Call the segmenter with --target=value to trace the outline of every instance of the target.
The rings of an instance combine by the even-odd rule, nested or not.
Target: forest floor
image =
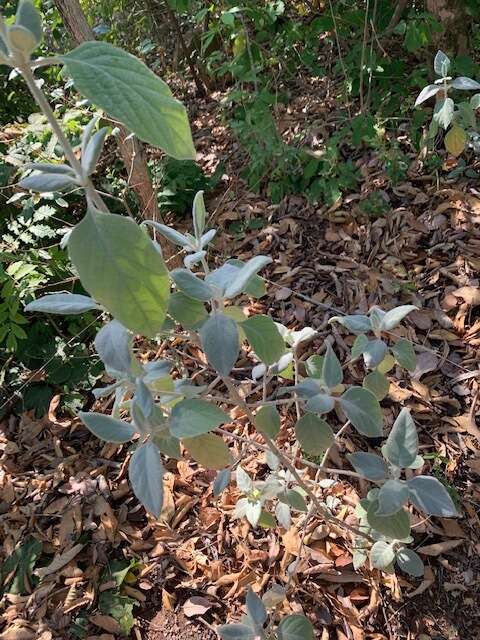
[[[301,553],[301,561],[291,594],[284,605],[285,613],[303,611],[311,620],[321,640],[474,640],[480,638],[480,503],[479,358],[480,334],[480,194],[467,182],[447,183],[440,175],[424,175],[420,161],[413,156],[406,181],[391,188],[380,160],[371,150],[356,160],[363,179],[358,191],[330,208],[310,204],[300,196],[288,197],[278,205],[248,190],[239,177],[242,160],[233,140],[216,116],[220,98],[195,102],[191,114],[202,165],[211,172],[219,160],[226,159],[224,181],[208,203],[212,223],[222,230],[214,251],[244,259],[258,253],[273,255],[274,262],[266,272],[268,295],[250,304],[290,327],[310,325],[319,331],[308,352],[320,347],[330,329],[328,318],[377,305],[416,304],[420,310],[411,314],[404,334],[418,346],[418,367],[411,378],[391,380],[389,395],[385,401],[387,428],[392,424],[394,402],[410,407],[419,428],[421,448],[428,471],[445,481],[458,505],[461,518],[421,520],[413,514],[414,547],[426,563],[423,580],[366,569],[353,571],[351,535],[315,520],[308,523],[303,546],[297,520],[290,530],[255,529],[232,517],[237,491],[233,485],[216,500],[212,495],[213,474],[185,458],[167,463],[165,508],[159,521],[149,518],[130,492],[127,480],[128,447],[98,442],[79,422],[57,414],[58,396],[43,419],[12,416],[1,425],[0,523],[5,535],[4,548],[12,552],[22,539],[25,552],[12,568],[29,595],[4,594],[1,606],[2,640],[48,640],[71,637],[110,640],[122,637],[118,611],[136,619],[131,638],[150,640],[215,640],[214,625],[240,617],[248,585],[264,590],[273,582],[286,583],[286,569]],[[336,517],[354,522],[353,508],[365,487],[339,476],[321,492],[338,506]],[[317,115],[319,101],[313,92],[292,103],[286,127],[303,127]],[[374,219],[361,214],[357,204],[366,193],[380,189],[390,198],[391,212]],[[265,471],[264,461],[254,454],[245,456],[243,467],[259,478]],[[294,415],[285,414],[280,441],[290,446]],[[337,352],[346,354],[352,341],[333,328]],[[348,451],[361,441],[357,434],[347,433],[341,446]],[[248,429],[245,416],[239,410],[230,414],[237,428]],[[329,464],[342,469],[346,459],[333,449]],[[349,365],[348,376],[360,378],[355,368]],[[191,347],[192,366],[199,367]]]

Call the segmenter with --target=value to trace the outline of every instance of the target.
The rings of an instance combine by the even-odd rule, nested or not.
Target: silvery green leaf
[[[184,445],[195,461],[207,469],[213,469],[217,470],[231,465],[233,461],[229,449],[221,437],[215,434],[209,433],[205,433],[198,436],[183,439]]]
[[[142,140],[162,149],[168,154],[178,159],[195,159],[196,154],[185,108],[179,101],[175,99],[167,85],[138,59],[124,51],[104,42],[86,42],[61,58],[76,87],[83,95],[103,109],[112,117],[121,122]]]
[[[246,603],[247,611],[252,620],[257,627],[262,628],[267,619],[267,612],[264,604],[260,597],[249,587],[247,591],[246,599]]]
[[[399,511],[407,501],[409,496],[409,490],[406,482],[400,480],[388,479],[381,487],[378,494],[377,494],[378,506],[376,514],[380,516],[386,516],[391,515]]]
[[[32,32],[20,25],[14,24],[8,28],[8,34],[9,48],[20,52],[24,55],[29,57],[37,46],[37,42],[35,37]]]
[[[416,552],[407,548],[403,548],[396,552],[396,562],[401,570],[415,577],[422,577],[424,574],[424,565],[422,560]]]
[[[409,371],[415,371],[417,360],[414,348],[410,341],[402,338],[397,341],[391,348],[391,350],[398,364]]]
[[[343,382],[343,371],[340,363],[330,344],[327,343],[326,351],[323,362],[322,373],[322,377],[323,381],[330,390]]]
[[[198,396],[202,393],[207,389],[207,385],[193,385],[189,379],[178,379],[174,381],[174,383],[176,392],[182,394],[186,398],[194,398]]]
[[[451,64],[450,60],[446,54],[440,50],[436,54],[434,61],[434,69],[436,74],[443,78],[447,76]]]
[[[312,624],[304,615],[298,614],[293,614],[287,616],[281,620],[277,630],[278,640],[314,640],[314,630]]]
[[[415,102],[414,106],[416,107],[418,106],[432,97],[436,95],[438,91],[442,90],[442,87],[434,84],[425,86],[418,96]]]
[[[265,433],[271,438],[275,438],[279,434],[281,421],[280,416],[274,405],[264,405],[258,409],[255,415],[255,425],[260,432]]]
[[[200,241],[205,227],[206,219],[206,210],[204,200],[204,191],[198,191],[195,196],[193,203],[192,213],[194,230],[197,241]]]
[[[363,387],[372,392],[379,401],[383,400],[389,393],[390,383],[387,377],[378,370],[374,370],[365,377],[362,383]]]
[[[346,327],[350,331],[355,334],[362,334],[371,331],[372,328],[369,316],[363,315],[347,315],[345,316],[334,316],[329,320],[329,324],[336,322]]]
[[[163,504],[163,477],[164,471],[158,447],[149,441],[137,447],[130,461],[129,468],[129,477],[132,488],[135,495],[148,511],[158,518],[160,516]]]
[[[184,260],[184,264],[187,269],[191,269],[194,265],[200,262],[206,255],[206,251],[202,250],[185,256]]]
[[[32,0],[20,0],[17,10],[15,24],[19,25],[28,30],[34,37],[37,45],[41,42],[43,37],[42,20],[41,14],[35,6]]]
[[[120,443],[124,443],[131,440],[136,431],[132,425],[122,420],[119,420],[107,415],[93,412],[80,412],[78,415],[87,428],[96,436],[101,439],[109,442]]]
[[[249,280],[243,291],[247,295],[254,298],[260,298],[266,294],[266,288],[265,281],[261,277],[257,275],[253,275]],[[245,264],[242,260],[234,259],[228,259],[227,264],[237,267],[238,269],[242,268]]]
[[[342,409],[347,417],[360,433],[369,437],[380,437],[383,431],[382,424],[382,412],[378,401],[374,395],[369,391],[360,387],[350,387],[339,399]]]
[[[275,507],[275,515],[279,523],[284,529],[289,530],[292,523],[290,506],[286,503],[279,501]]]
[[[382,458],[374,454],[363,452],[359,452],[351,454],[347,454],[347,457],[357,473],[359,473],[369,480],[374,481],[384,480],[387,476],[388,470],[387,466]]]
[[[278,584],[274,583],[270,589],[263,594],[262,600],[267,608],[271,608],[275,607],[286,599],[286,592],[285,588]]]
[[[225,294],[225,291],[228,286],[233,280],[239,272],[239,267],[229,263],[225,263],[221,267],[210,272],[205,278],[205,280],[209,285],[218,289],[222,296]]]
[[[353,564],[355,571],[357,571],[363,567],[368,557],[368,553],[367,549],[355,547],[352,554]]]
[[[19,183],[19,186],[24,189],[34,191],[41,193],[48,192],[62,191],[68,188],[78,187],[78,183],[72,175],[64,173],[43,173],[36,171],[28,176],[21,179]]]
[[[209,231],[202,235],[200,241],[200,245],[202,249],[210,243],[216,235],[218,230],[214,229],[209,230]]]
[[[370,558],[373,569],[374,568],[383,570],[388,568],[393,562],[395,558],[395,553],[393,549],[392,545],[380,540],[380,541],[375,542],[370,551]]]
[[[60,293],[56,294],[49,294],[29,303],[25,308],[25,311],[32,312],[41,312],[53,314],[68,314],[77,315],[92,310],[99,310],[101,307],[90,297],[77,294],[65,294]]]
[[[403,408],[396,419],[385,444],[382,449],[383,454],[390,463],[399,468],[407,468],[413,463],[417,456],[418,450],[418,436],[415,424],[411,416],[409,409]]]
[[[65,164],[43,163],[29,163],[23,166],[25,170],[32,170],[48,174],[66,174],[70,176],[75,177],[75,172],[69,165]]]
[[[81,156],[83,157],[86,151],[89,142],[95,128],[99,120],[99,116],[94,116],[90,121],[84,128],[82,135],[81,142]]]
[[[412,469],[417,469],[421,468],[424,464],[424,462],[425,462],[423,457],[419,455],[417,455],[415,459],[407,468]]]
[[[458,90],[480,90],[480,84],[472,79],[467,77],[458,77],[450,83],[451,87]]]
[[[256,527],[260,518],[262,510],[261,501],[250,502],[252,501],[247,501],[245,512],[245,516],[252,526]]]
[[[282,355],[280,359],[270,368],[273,373],[282,373],[291,363],[293,359],[293,354],[290,350]]]
[[[162,454],[176,460],[181,459],[180,441],[169,434],[168,430],[163,429],[159,432],[154,432],[152,435],[152,440]]]
[[[479,107],[480,109],[480,94],[475,94],[477,95],[472,96],[470,100],[470,105],[472,109],[477,110]]]
[[[295,349],[300,343],[310,340],[318,334],[312,327],[306,327],[299,331],[289,331],[289,338],[287,338],[287,342]]]
[[[150,239],[132,219],[123,216],[89,210],[83,219],[72,231],[68,245],[70,257],[86,290],[120,322],[131,331],[150,337],[155,336],[162,327],[167,311],[170,286],[167,269],[163,260]]]
[[[255,366],[252,368],[252,379],[255,381],[264,376],[267,370],[267,368],[264,364],[260,364]]]
[[[435,122],[445,130],[449,127],[453,119],[454,113],[454,101],[450,98],[447,97],[446,99],[436,102],[434,109],[434,113],[433,118]]]
[[[321,387],[316,379],[306,378],[298,384],[292,389],[302,398],[311,398],[315,396],[320,393]]]
[[[351,353],[351,359],[354,360],[358,359],[362,355],[364,351],[368,346],[369,340],[367,336],[363,334],[359,334],[356,338],[352,346]]]
[[[188,249],[195,249],[195,246],[192,245],[186,236],[179,232],[166,225],[156,222],[150,220],[146,220],[143,224],[150,226],[171,242],[183,248]]]
[[[167,376],[172,368],[172,363],[166,360],[158,360],[154,361],[148,362],[143,365],[144,375],[142,376],[145,383],[148,384],[163,378]]]
[[[171,277],[178,289],[184,292],[184,293],[192,298],[203,301],[208,301],[215,297],[215,293],[207,283],[186,269],[177,268],[170,272]]]
[[[131,370],[132,364],[132,360],[131,347],[132,337],[130,333],[121,323],[116,320],[112,320],[99,331],[94,342],[96,350],[105,366],[116,371],[128,374]]]
[[[314,413],[323,414],[330,412],[335,407],[335,401],[333,397],[325,393],[318,393],[307,400],[306,407],[307,410]]]
[[[381,322],[380,329],[386,331],[390,331],[397,327],[404,318],[413,311],[419,310],[417,306],[411,305],[402,305],[391,310],[385,313],[383,317]]]
[[[308,358],[305,364],[306,370],[309,377],[317,379],[321,379],[322,377],[323,362],[324,360],[323,356],[313,355]]]
[[[267,450],[265,453],[265,460],[268,466],[272,471],[276,471],[279,467],[280,466],[280,462],[278,458],[271,450]]]
[[[372,328],[375,331],[380,331],[383,318],[387,314],[383,310],[376,306],[373,306],[369,311],[369,315]]]
[[[186,399],[174,405],[171,414],[170,427],[172,434],[179,438],[189,438],[201,435],[206,433],[223,423],[228,422],[229,418],[226,414],[213,404],[203,400],[197,399]]]
[[[230,482],[231,478],[231,472],[229,468],[218,471],[218,472],[214,481],[213,486],[213,493],[214,497],[218,497],[228,486]]]
[[[408,512],[403,509],[394,514],[387,516],[379,516],[376,512],[378,508],[378,500],[373,500],[368,503],[367,518],[367,522],[372,529],[392,540],[404,540],[410,535],[410,520]]]
[[[247,261],[237,272],[232,282],[227,287],[225,291],[225,295],[228,299],[234,297],[243,291],[252,277],[256,275],[261,269],[272,261],[271,257],[259,255],[261,256],[256,256]]]
[[[368,342],[368,343],[363,349],[363,357],[366,367],[372,369],[376,368],[380,364],[384,358],[387,352],[387,345],[383,340],[379,339],[375,339]]]
[[[238,357],[239,349],[239,335],[237,325],[232,319],[225,315],[220,313],[215,313],[203,324],[199,332],[203,349],[209,362],[218,373],[223,376],[227,376],[232,369]]]
[[[187,329],[197,329],[208,317],[208,313],[203,303],[188,296],[179,291],[171,294],[168,309],[170,315],[183,327]]]
[[[448,492],[444,486],[438,479],[428,476],[417,476],[408,481],[408,486],[410,498],[415,506],[429,515],[441,517],[454,517],[458,516],[457,510]]]
[[[283,485],[273,477],[269,477],[265,482],[257,482],[256,485],[260,490],[262,495],[262,500],[269,500],[275,498],[279,493],[283,491]]]
[[[305,500],[301,494],[297,491],[293,489],[289,489],[284,493],[280,494],[278,497],[281,502],[285,502],[287,504],[291,507],[298,511],[307,512],[307,506]]]
[[[92,136],[87,145],[85,151],[82,155],[81,161],[82,167],[87,175],[90,176],[94,171],[103,149],[105,138],[108,132],[108,128],[104,127],[98,131]]]
[[[104,387],[92,389],[92,393],[96,399],[109,396],[118,388],[124,386],[124,381],[120,380],[110,385]]]
[[[249,343],[255,352],[259,359],[267,365],[272,365],[276,363],[283,354],[285,350],[284,342],[274,322],[269,316],[258,314],[246,319],[242,324],[242,329]]]
[[[307,413],[298,420],[295,427],[295,434],[302,447],[306,452],[314,455],[318,455],[323,453],[331,446],[334,441],[334,433],[326,421],[311,413]]]
[[[257,633],[247,625],[239,623],[217,626],[216,630],[222,640],[253,640],[257,637]]]
[[[248,474],[239,466],[238,466],[236,470],[236,481],[238,488],[242,493],[247,494],[253,489],[253,482]]]
[[[136,382],[135,399],[144,416],[148,419],[152,413],[154,406],[154,402],[152,394],[150,390],[141,378],[137,378]]]

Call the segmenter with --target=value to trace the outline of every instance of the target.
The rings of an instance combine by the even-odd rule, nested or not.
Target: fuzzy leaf
[[[408,481],[408,487],[411,501],[415,504],[415,506],[429,515],[446,518],[459,516],[457,510],[449,494],[444,486],[438,479],[428,476],[417,476]]]
[[[407,468],[413,463],[417,456],[418,450],[418,436],[415,424],[408,409],[403,408],[396,419],[382,451],[389,462],[394,465],[400,468]]]
[[[331,445],[334,441],[334,433],[326,421],[311,413],[307,413],[298,420],[295,429],[296,436],[302,447],[308,453],[317,455],[324,453]]]
[[[196,154],[185,107],[173,97],[169,87],[155,74],[134,56],[105,42],[86,42],[62,57],[68,73],[72,78],[78,91],[107,112],[110,116],[124,124],[142,140],[162,149],[168,154],[178,159],[195,159]]]
[[[151,513],[158,518],[161,514],[163,503],[163,477],[164,471],[160,456],[159,449],[150,441],[139,446],[135,451],[130,461],[129,468],[129,477],[132,488],[137,498],[145,507]]]
[[[97,437],[108,442],[123,443],[130,441],[136,433],[135,429],[131,424],[124,421],[116,419],[110,416],[93,412],[80,412],[78,415],[87,428]]]
[[[207,433],[219,425],[230,420],[226,414],[213,404],[203,400],[197,399],[187,399],[177,403],[173,408],[170,420],[170,427],[172,434],[179,438],[192,438]]]
[[[196,437],[183,439],[183,443],[196,462],[208,469],[222,469],[232,463],[232,458],[229,449],[221,437],[214,434],[207,433]]]
[[[237,326],[234,320],[221,313],[215,313],[201,326],[200,333],[202,347],[207,357],[209,362],[220,375],[227,376],[232,369],[238,357],[239,349],[239,335]]]
[[[242,328],[249,342],[259,359],[267,365],[271,365],[277,362],[283,354],[285,350],[284,342],[273,320],[269,317],[265,315],[255,315],[242,322]]]
[[[378,481],[383,480],[387,477],[388,469],[383,459],[377,455],[364,452],[359,452],[351,454],[347,454],[348,459],[356,471],[371,481]]]
[[[341,406],[348,419],[349,419],[359,432],[369,437],[380,437],[382,434],[382,412],[379,403],[374,394],[367,390],[359,387],[351,387],[341,396],[340,401]]]
[[[38,299],[25,306],[25,311],[32,312],[41,312],[53,314],[77,315],[92,310],[97,310],[101,308],[93,299],[87,296],[76,294],[65,294],[60,293],[56,294],[49,294]]]

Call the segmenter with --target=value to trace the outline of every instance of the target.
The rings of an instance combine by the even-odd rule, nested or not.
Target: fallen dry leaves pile
[[[248,585],[259,591],[288,582],[287,567],[301,555],[289,598],[282,605],[284,613],[302,611],[310,617],[322,640],[378,640],[393,638],[464,640],[479,637],[480,553],[478,505],[480,464],[478,417],[480,321],[480,198],[467,184],[444,185],[423,174],[414,160],[406,182],[390,188],[378,157],[371,152],[356,160],[363,176],[362,191],[329,208],[310,205],[302,197],[289,197],[277,206],[245,189],[231,158],[220,196],[208,203],[216,225],[224,231],[216,245],[217,254],[247,258],[256,253],[272,254],[274,263],[267,275],[270,284],[267,297],[251,304],[291,327],[312,325],[320,334],[308,349],[312,354],[331,330],[326,323],[337,311],[367,310],[371,305],[416,304],[421,310],[410,315],[402,334],[418,346],[418,367],[412,377],[392,377],[389,396],[383,403],[388,430],[399,402],[410,407],[417,423],[427,473],[436,473],[449,484],[460,502],[460,520],[422,519],[412,513],[416,549],[427,565],[423,581],[364,569],[357,574],[352,568],[352,538],[342,530],[299,516],[290,530],[252,529],[246,521],[233,520],[232,513],[238,494],[234,484],[215,500],[212,495],[212,475],[187,458],[167,463],[165,506],[160,521],[151,520],[132,496],[127,481],[128,446],[99,443],[78,422],[57,414],[55,402],[43,420],[12,416],[1,425],[0,518],[4,592],[0,610],[3,640],[49,640],[71,637],[117,639],[132,615],[136,618],[132,638],[209,640],[216,637],[209,627],[240,615]],[[209,170],[235,143],[211,124],[217,120],[211,103],[196,103],[195,124],[201,131],[202,164]],[[365,486],[339,476],[334,483],[322,483],[321,497],[332,505],[338,518],[355,523],[354,507]],[[358,215],[358,199],[371,190],[388,191],[392,212],[374,221]],[[361,437],[347,432],[338,449],[331,452],[330,466],[346,466],[344,453],[359,448]],[[228,231],[231,222],[263,218],[263,227],[234,238]],[[251,454],[245,456],[243,467],[260,479],[267,469],[261,456]],[[338,356],[347,355],[352,339],[333,327]],[[291,447],[293,416],[285,413],[280,443]],[[254,434],[240,410],[232,411],[232,429]],[[297,110],[305,120],[315,117],[316,101],[307,97]],[[361,372],[352,364],[347,371],[352,381],[360,379]],[[193,347],[189,347],[192,371],[200,367]],[[209,373],[200,371],[196,381],[200,384]],[[24,552],[21,558],[14,555],[22,543]],[[306,528],[303,546],[300,530]]]

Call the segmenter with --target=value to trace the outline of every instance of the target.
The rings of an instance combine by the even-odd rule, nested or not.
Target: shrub
[[[134,493],[154,518],[160,515],[163,502],[163,458],[180,458],[183,446],[200,465],[219,470],[213,488],[217,496],[228,486],[232,470],[243,497],[237,502],[236,517],[248,519],[252,526],[289,526],[292,512],[304,511],[355,535],[355,565],[358,569],[368,557],[373,567],[390,571],[394,565],[416,577],[423,573],[422,561],[407,545],[412,541],[407,503],[430,516],[454,517],[457,511],[445,487],[434,477],[414,474],[423,466],[415,424],[407,408],[400,410],[380,455],[365,450],[347,456],[355,471],[328,469],[325,465],[331,445],[350,427],[375,442],[383,436],[383,415],[380,401],[388,391],[387,373],[396,365],[409,371],[415,368],[415,350],[411,343],[393,332],[415,306],[405,305],[385,311],[375,307],[366,313],[331,318],[355,336],[348,362],[362,361],[367,373],[361,386],[349,384],[330,340],[324,342],[322,355],[314,354],[306,362],[306,377],[300,373],[299,353],[315,335],[314,329],[290,330],[264,314],[246,315],[241,305],[244,296],[262,297],[266,286],[258,273],[272,262],[268,256],[256,255],[246,262],[233,259],[211,269],[207,251],[217,231],[208,227],[202,192],[197,194],[193,204],[192,233],[183,234],[153,220],[139,227],[133,220],[110,214],[91,180],[106,135],[94,119],[84,132],[79,160],[34,79],[32,69],[39,64],[30,57],[42,36],[41,21],[30,0],[21,0],[14,26],[0,25],[3,62],[18,68],[65,150],[65,164],[32,164],[20,185],[33,191],[83,189],[87,199],[87,213],[66,239],[70,258],[88,295],[55,293],[30,303],[26,310],[56,314],[108,313],[112,317],[96,336],[95,347],[113,383],[95,393],[99,396],[115,396],[111,414],[79,413],[82,422],[100,439],[121,444],[134,441],[128,476]],[[185,109],[172,96],[167,86],[134,57],[106,43],[90,42],[52,61],[63,65],[80,92],[113,117],[122,120],[136,135],[177,158],[193,159],[195,153]],[[195,385],[192,379],[172,374],[173,362],[167,359],[148,362],[138,359],[132,347],[134,335],[179,339],[200,346],[213,376],[208,387]],[[323,472],[365,478],[375,485],[357,506],[358,526],[349,525],[335,515],[335,507],[317,497],[317,485],[305,471],[312,466]],[[271,638],[277,621],[275,613],[268,622],[267,607],[274,607],[286,594],[273,585],[262,599],[249,590],[245,620],[217,629],[223,638]],[[281,420],[279,408],[297,405],[296,439],[307,455],[324,455],[320,464],[292,456],[277,442]],[[224,438],[240,438],[245,448],[265,451],[270,472],[263,481],[253,481],[241,466],[242,454],[234,458]],[[235,366],[245,343],[255,364],[249,377],[261,380],[262,402],[252,403],[240,393]],[[150,226],[184,251],[184,266],[168,272],[159,248],[146,232]],[[275,632],[278,638],[313,638],[313,628],[305,616],[296,614],[280,620]],[[240,409],[263,437],[264,445],[221,428],[231,422],[227,407]],[[326,418],[335,412],[345,423],[335,434]],[[295,385],[283,387],[281,381],[293,367]]]

